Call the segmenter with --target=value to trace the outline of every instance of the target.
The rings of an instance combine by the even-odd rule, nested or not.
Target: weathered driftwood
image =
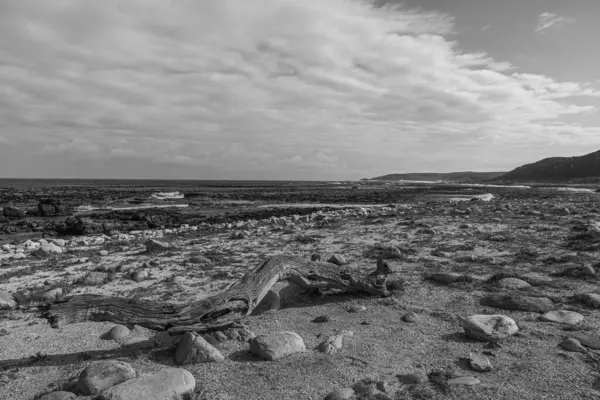
[[[336,289],[385,296],[389,295],[385,276],[366,276],[350,273],[331,263],[315,262],[287,256],[274,256],[260,263],[237,282],[223,292],[212,297],[182,305],[98,295],[78,295],[69,297],[41,307],[43,317],[47,319],[54,328],[69,324],[88,321],[108,321],[120,324],[135,324],[154,330],[181,333],[189,331],[199,332],[231,326],[250,314],[277,281],[286,281],[296,284],[306,289],[316,289],[321,290]]]

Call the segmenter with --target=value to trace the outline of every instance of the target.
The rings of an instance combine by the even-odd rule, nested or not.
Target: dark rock
[[[539,312],[547,312],[555,309],[555,303],[550,299],[546,297],[533,297],[514,295],[507,295],[497,294],[485,297],[481,299],[480,304],[485,306],[502,309],[526,311]]]

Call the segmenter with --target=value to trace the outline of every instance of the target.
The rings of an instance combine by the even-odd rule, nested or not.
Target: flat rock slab
[[[572,352],[579,352],[584,353],[587,351],[586,350],[578,340],[571,338],[565,338],[560,344],[561,347],[566,350]]]
[[[584,320],[584,316],[576,312],[564,310],[557,310],[555,311],[550,311],[539,316],[539,320],[548,322],[561,323],[574,325]]]
[[[306,348],[302,338],[297,333],[284,331],[282,332],[277,332],[265,335],[259,335],[250,340],[250,351],[255,355],[267,360],[272,361],[291,354],[305,351]]]
[[[436,273],[429,275],[429,279],[436,282],[446,284],[451,284],[451,283],[467,281],[472,280],[466,275],[456,273],[449,272],[445,273]]]
[[[534,297],[514,295],[506,295],[498,294],[485,297],[481,299],[480,304],[485,306],[502,309],[538,312],[547,312],[555,309],[555,303],[550,299],[546,297]]]
[[[589,348],[597,350],[600,349],[600,339],[597,337],[581,332],[576,332],[568,335],[569,337],[578,341],[582,345]]]
[[[480,382],[477,378],[471,377],[457,377],[459,378],[454,378],[447,381],[448,385],[464,385],[471,386],[479,384]]]
[[[517,333],[519,329],[515,321],[507,316],[501,315],[473,315],[463,319],[463,328],[467,336],[478,340],[494,342],[505,339]]]
[[[124,362],[112,360],[96,362],[85,368],[78,377],[77,390],[80,394],[87,395],[94,395],[98,394],[104,390],[128,380],[136,377],[136,373],[132,366]]]
[[[189,371],[179,368],[168,368],[158,372],[138,377],[112,387],[104,392],[99,396],[98,400],[168,400],[184,398],[190,394],[195,390],[196,382],[193,376]]]

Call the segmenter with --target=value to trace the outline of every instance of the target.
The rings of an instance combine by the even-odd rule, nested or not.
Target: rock
[[[549,322],[561,323],[566,324],[574,325],[580,322],[584,319],[584,316],[576,312],[563,310],[556,310],[547,312],[539,316],[539,320]]]
[[[277,332],[265,335],[259,335],[250,340],[250,351],[254,354],[264,359],[271,361],[298,352],[302,352],[306,350],[305,344],[300,336],[296,333],[283,331],[284,332]]]
[[[189,371],[179,368],[167,368],[155,373],[141,376],[127,381],[117,385],[105,391],[99,396],[98,400],[169,400],[183,398],[191,395],[195,389],[196,382],[193,376]]]
[[[501,315],[473,315],[463,319],[463,328],[467,336],[478,340],[494,342],[505,339],[517,333],[519,329],[515,321],[507,316]]]
[[[527,282],[523,280],[516,278],[502,278],[504,279],[500,279],[497,283],[497,286],[508,289],[519,289],[531,287],[531,285]]]
[[[402,318],[403,321],[409,323],[413,323],[418,321],[418,315],[415,313],[411,311],[403,315]]]
[[[407,385],[416,385],[421,383],[423,379],[418,375],[416,374],[400,374],[396,376],[400,382],[401,383]]]
[[[495,294],[482,298],[480,304],[485,306],[503,309],[514,310],[538,312],[545,312],[554,310],[555,306],[554,302],[550,299],[546,297],[533,297],[514,295],[509,295]]]
[[[435,273],[428,276],[430,280],[440,283],[449,284],[456,282],[464,281],[469,279],[462,274],[449,272],[443,272],[441,273]]]
[[[454,378],[447,381],[448,385],[466,385],[471,386],[479,384],[480,382],[479,380],[473,377],[457,377],[459,378]]]
[[[585,353],[588,351],[582,345],[579,341],[573,338],[565,338],[559,345],[566,350],[572,352],[578,352]]]
[[[325,315],[321,316],[319,316],[313,319],[312,322],[317,323],[321,323],[330,322],[331,320],[329,316]]]
[[[492,371],[493,367],[488,357],[484,355],[476,353],[470,353],[469,358],[470,367],[477,371],[485,372]]]
[[[230,239],[237,240],[246,239],[247,237],[246,233],[242,231],[234,231],[236,232],[232,232],[230,236]]]
[[[58,288],[52,289],[44,293],[42,297],[42,301],[47,302],[52,302],[61,298],[64,294],[63,288],[59,287]]]
[[[139,336],[132,336],[125,338],[120,341],[122,347],[139,350],[146,349],[151,349],[155,347],[155,342],[147,337]]]
[[[38,400],[74,400],[78,397],[74,393],[65,391],[57,391],[45,395],[39,398]]]
[[[351,388],[340,388],[342,389],[337,389],[330,393],[325,397],[325,400],[345,400],[352,399],[355,394],[355,391]]]
[[[358,306],[354,305],[349,307],[348,312],[352,313],[356,313],[361,312],[366,310],[366,307],[364,306]]]
[[[97,253],[101,256],[108,256],[109,252],[106,250],[101,250]]]
[[[171,248],[171,245],[165,242],[162,242],[154,239],[150,239],[145,242],[146,252],[165,251]]]
[[[149,276],[148,271],[144,270],[137,270],[139,271],[135,271],[132,275],[132,279],[136,282],[140,282],[145,280],[148,279]]]
[[[353,336],[353,332],[345,330],[340,333],[332,336],[327,339],[318,345],[318,349],[319,351],[329,355],[335,353],[343,347],[343,338],[346,336]]]
[[[327,262],[332,263],[336,265],[341,266],[345,265],[348,263],[345,258],[341,255],[337,254],[333,254],[327,261]]]
[[[63,239],[51,239],[51,242],[56,245],[62,247],[64,247],[66,245],[66,241]]]
[[[16,303],[12,296],[7,292],[0,290],[0,309],[10,309],[16,306]]]
[[[219,350],[208,343],[205,339],[200,336],[190,332],[183,335],[176,349],[175,360],[178,365],[184,365],[211,362],[221,362],[225,359]]]
[[[129,364],[119,361],[112,360],[108,361],[100,361],[89,366],[84,369],[79,376],[77,387],[77,391],[83,395],[95,395],[115,385],[136,377],[135,371]]]
[[[403,253],[401,251],[398,247],[394,246],[388,246],[383,249],[381,253],[381,258],[384,259],[403,259],[404,257]]]
[[[85,276],[83,280],[83,284],[93,286],[97,286],[102,285],[107,282],[108,282],[108,274],[105,272],[97,272],[93,271],[91,272],[90,272]]]
[[[573,332],[567,336],[578,341],[582,345],[589,348],[597,350],[600,349],[600,340],[596,337],[590,335],[583,332]]]
[[[34,255],[37,256],[41,257],[51,255],[62,254],[63,252],[62,248],[54,244],[48,243],[41,245],[38,249],[33,252]]]
[[[7,206],[3,208],[2,212],[4,216],[8,219],[12,219],[16,220],[21,219],[25,217],[25,212],[15,207],[11,206]]]
[[[275,291],[269,290],[258,305],[253,312],[257,314],[269,310],[279,310],[281,307],[281,301],[279,296]]]
[[[102,337],[108,340],[113,340],[117,341],[123,339],[128,336],[129,336],[131,332],[130,331],[126,326],[120,325],[115,325],[115,326],[105,333]]]
[[[581,301],[585,304],[593,308],[600,308],[600,294],[596,293],[585,293],[578,296],[580,300]]]
[[[321,261],[322,258],[320,254],[316,254],[316,253],[311,255],[311,261]]]

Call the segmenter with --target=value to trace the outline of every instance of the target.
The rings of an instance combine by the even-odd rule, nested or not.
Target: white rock
[[[538,317],[542,321],[560,323],[574,325],[580,322],[584,319],[584,316],[574,311],[560,310],[546,312]]]
[[[179,399],[189,395],[195,390],[196,382],[193,376],[189,371],[179,368],[167,368],[155,373],[141,376],[124,382],[113,387],[105,391],[99,396],[98,400],[166,400]]]
[[[215,362],[220,362],[224,361],[224,357],[221,352],[210,344],[202,337],[193,333],[189,332],[183,335],[176,349],[175,360],[178,365],[185,365],[198,363]]]
[[[62,254],[63,250],[58,246],[57,245],[48,243],[49,244],[44,244],[37,250],[35,252],[36,255],[49,255]]]
[[[463,328],[467,336],[476,339],[484,341],[497,341],[505,339],[517,333],[519,329],[515,321],[507,316],[501,315],[473,315],[463,319]]]
[[[136,373],[130,364],[124,362],[113,360],[107,360],[95,363],[85,368],[79,376],[77,387],[78,393],[85,395],[95,395],[115,385],[136,377]]]

